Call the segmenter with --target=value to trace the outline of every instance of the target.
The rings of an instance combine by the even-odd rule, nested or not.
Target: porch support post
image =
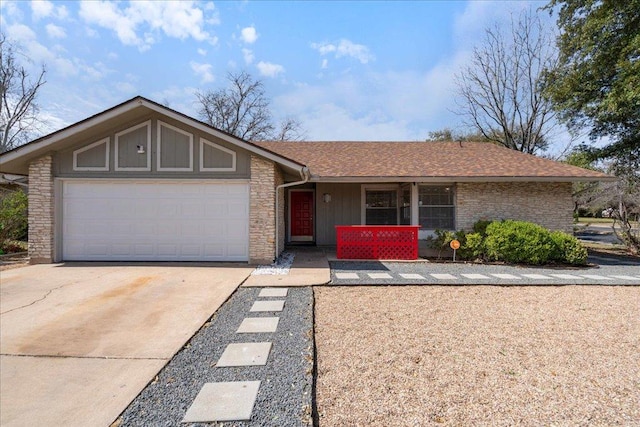
[[[418,187],[417,183],[413,182],[411,186],[411,225],[419,225],[419,206],[418,202],[419,196]]]

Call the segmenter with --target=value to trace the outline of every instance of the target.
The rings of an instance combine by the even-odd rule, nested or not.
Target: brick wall
[[[282,176],[274,162],[255,156],[251,156],[250,206],[249,229],[249,257],[251,263],[266,264],[273,262],[275,258],[275,220],[276,216],[275,209],[275,186],[282,182]],[[284,199],[280,199],[281,215],[284,215]],[[283,228],[283,221],[279,224]]]
[[[279,252],[283,252],[285,245],[286,232],[285,215],[285,210],[286,204],[285,199],[286,189],[282,188],[284,189],[279,190],[278,199],[279,206],[278,219],[278,248]],[[279,167],[274,164],[275,169],[275,187],[284,183],[284,177]],[[280,254],[275,254],[277,257]]]
[[[53,167],[53,160],[50,154],[32,162],[29,166],[28,216],[29,234],[29,255],[31,264],[49,263],[53,262],[54,256],[54,192]]]
[[[572,183],[550,183],[524,182],[522,183],[458,183],[456,187],[456,229],[470,229],[477,220],[484,219],[514,219],[534,222],[548,229],[572,232],[573,218]]]

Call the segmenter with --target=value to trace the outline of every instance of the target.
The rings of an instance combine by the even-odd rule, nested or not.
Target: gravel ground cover
[[[640,285],[640,261],[625,261],[618,265],[612,264],[604,264],[588,267],[561,268],[557,267],[533,267],[493,264],[453,263],[442,263],[425,261],[411,262],[342,261],[331,261],[331,284],[338,285],[371,284],[403,285],[410,284],[451,284],[455,285],[466,284],[533,285],[560,285],[583,284],[618,285]],[[560,279],[556,278],[543,280],[526,277],[522,274],[540,274],[544,275],[559,274],[579,275],[584,274],[610,277],[609,281],[588,278],[576,279]],[[486,275],[497,274],[511,274],[519,277],[519,279],[500,279],[492,277],[490,281],[480,281],[461,277],[463,273],[474,273]],[[460,280],[439,280],[429,275],[433,273],[442,274],[452,274]],[[359,279],[340,279],[336,277],[336,273],[358,273]],[[388,279],[372,279],[368,277],[368,273],[389,273],[392,277]],[[424,279],[404,279],[399,273],[423,275]],[[612,277],[617,275],[636,277],[637,281]]]
[[[494,287],[419,286],[333,287],[315,288],[316,347],[318,368],[316,399],[320,426],[525,425],[561,425],[632,426],[640,424],[640,288],[587,286],[541,287]]]
[[[302,426],[311,424],[313,368],[313,296],[311,288],[289,288],[284,311],[274,314],[281,318],[276,333],[258,334],[235,334],[244,317],[275,316],[272,312],[248,312],[255,300],[283,299],[281,298],[257,298],[261,288],[239,288],[189,342],[127,408],[115,424],[121,426],[190,426],[213,425],[238,426]],[[181,420],[204,384],[208,382],[235,381],[251,381],[262,380],[250,421],[206,424],[194,423],[181,424]],[[270,340],[273,344],[266,366],[234,367],[216,368],[215,364],[228,344],[240,342],[259,342]]]

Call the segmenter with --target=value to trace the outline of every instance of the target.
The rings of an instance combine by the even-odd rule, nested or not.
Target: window
[[[401,214],[400,221],[400,225],[411,225],[411,187],[408,185],[406,185],[401,188],[401,204],[400,208]]]
[[[381,190],[366,190],[365,221],[365,225],[398,225],[397,190]]]
[[[419,186],[419,222],[423,229],[440,229],[451,230],[455,229],[454,190],[452,186]]]

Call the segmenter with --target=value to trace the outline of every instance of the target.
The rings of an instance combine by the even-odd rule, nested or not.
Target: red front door
[[[313,241],[313,229],[314,231],[313,216],[314,208],[313,203],[314,195],[313,191],[308,191],[292,190],[290,193],[290,241]]]

